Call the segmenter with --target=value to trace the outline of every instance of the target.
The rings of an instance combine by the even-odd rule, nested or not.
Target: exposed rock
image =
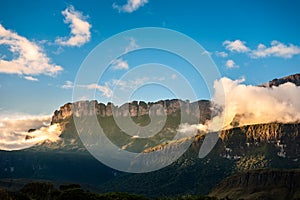
[[[68,103],[60,107],[60,109],[55,111],[53,115],[51,124],[59,123],[73,115],[78,116],[91,116],[95,114],[102,117],[108,117],[113,115],[113,112],[117,116],[127,116],[136,117],[145,115],[149,115],[150,106],[159,105],[163,107],[157,107],[152,114],[158,115],[162,115],[165,113],[168,115],[175,113],[181,110],[186,113],[192,116],[200,116],[200,122],[203,123],[211,117],[210,102],[206,100],[203,100],[191,103],[188,101],[184,101],[176,99],[170,100],[161,100],[157,102],[152,102],[146,103],[142,101],[135,101],[128,103],[123,104],[119,107],[110,102],[106,105],[102,103],[98,103],[96,100],[90,101],[80,101],[73,103]],[[200,111],[200,113],[196,111]]]
[[[262,146],[266,144],[272,144],[272,146],[275,146],[278,152],[278,156],[280,154],[292,159],[300,156],[300,145],[299,147],[300,139],[300,123],[292,124],[270,123],[268,124],[259,124],[249,125],[221,131],[219,135],[226,148],[231,150],[226,154],[232,156],[236,155],[241,156],[248,152],[250,152],[259,146]]]
[[[215,144],[214,148],[216,155],[233,160],[238,160],[242,158],[246,155],[255,155],[259,150],[262,155],[269,153],[265,148],[265,144],[270,148],[272,152],[269,156],[273,157],[282,157],[294,162],[297,163],[300,156],[300,124],[291,124],[271,123],[269,124],[257,124],[244,126],[220,131],[219,134],[219,140]],[[198,135],[196,135],[193,142],[191,146],[197,155],[205,137],[205,132],[198,131]],[[180,141],[173,141],[166,144],[161,144],[157,146],[146,149],[145,152],[150,152],[158,150],[163,150],[166,148],[173,148],[169,146],[176,146],[180,145]],[[273,160],[274,167],[276,165]],[[182,139],[188,139],[187,137]]]
[[[289,82],[293,83],[297,86],[300,86],[300,74],[293,74],[295,75],[291,75],[281,78],[277,79],[277,78],[272,80],[265,84],[259,86],[266,87],[279,86],[279,85]]]
[[[25,138],[25,140],[33,139],[34,137],[35,136],[26,135]],[[28,132],[29,133],[36,131],[36,129],[29,129]]]
[[[29,129],[28,132],[29,133],[33,132],[37,129]]]
[[[262,142],[260,141],[276,142],[281,139],[285,139],[289,138],[289,140],[295,140],[299,137],[300,133],[300,124],[291,124],[273,123],[269,123],[267,124],[260,124],[248,125],[231,129],[224,130],[220,132],[220,136],[222,139],[227,141],[233,134],[241,133],[245,135],[246,141],[244,142]]]
[[[25,138],[25,140],[29,140],[35,138],[32,136],[26,135]]]

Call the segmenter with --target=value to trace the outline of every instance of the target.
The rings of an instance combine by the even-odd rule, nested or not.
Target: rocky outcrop
[[[291,75],[281,78],[277,79],[277,78],[272,80],[265,84],[259,86],[266,87],[279,86],[279,85],[289,82],[293,83],[297,86],[300,86],[300,74],[293,74],[295,75]]]
[[[296,159],[300,157],[300,123],[291,124],[273,123],[269,123],[267,124],[258,124],[243,126],[221,131],[219,134],[220,138],[226,149],[226,157],[231,157],[236,156],[240,157],[248,153],[250,153],[256,149],[265,146],[266,144],[275,147],[278,157],[286,157],[292,159]]]
[[[218,133],[219,137],[218,141],[214,145],[212,153],[217,156],[221,156],[230,160],[238,160],[247,155],[263,155],[268,154],[268,156],[276,159],[285,158],[295,164],[299,163],[300,153],[300,124],[291,124],[272,123],[268,124],[258,124],[250,125],[223,130]],[[198,154],[200,148],[205,138],[205,133],[198,131],[198,135],[195,136],[191,146],[193,150],[192,152]],[[179,140],[170,142],[167,144],[162,144],[145,150],[145,152],[150,152],[159,150],[163,150],[166,148],[174,148],[171,146],[177,146],[181,143]],[[279,163],[275,163],[275,159],[272,160],[275,167]],[[187,137],[182,139],[188,139]]]
[[[210,102],[206,100],[197,101],[191,103],[188,101],[184,101],[176,99],[170,100],[161,100],[157,102],[152,102],[146,103],[142,101],[135,101],[121,105],[120,107],[116,106],[112,103],[102,104],[104,103],[99,103],[95,100],[91,101],[80,101],[73,103],[68,103],[60,107],[60,109],[55,111],[52,118],[52,124],[59,123],[73,115],[76,116],[91,116],[95,114],[101,117],[108,117],[113,115],[120,116],[127,116],[136,117],[146,115],[152,114],[157,115],[161,115],[165,114],[170,115],[180,111],[187,113],[190,116],[200,116],[200,122],[204,123],[204,122],[211,117]],[[149,110],[153,105],[155,109]]]
[[[214,188],[210,194],[210,196],[217,197],[221,199],[258,199],[272,199],[277,200],[292,199],[296,199],[300,198],[300,172],[299,168],[294,170],[258,170],[250,171],[243,173],[239,173],[229,177],[225,179]]]
[[[227,141],[235,135],[240,134],[244,135],[245,141],[246,139],[245,143],[250,142],[276,142],[279,140],[296,140],[300,135],[300,124],[296,123],[296,124],[271,123],[266,123],[268,124],[260,124],[248,125],[225,130],[221,131],[219,135],[222,140]]]

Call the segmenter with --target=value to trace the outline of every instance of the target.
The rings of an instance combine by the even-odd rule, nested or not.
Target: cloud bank
[[[59,135],[61,134],[60,125],[56,124],[49,126],[51,120],[51,116],[40,116],[26,115],[22,115],[16,114],[18,115],[2,116],[0,122],[0,150],[18,150],[31,147],[36,144],[47,140],[53,142],[59,140]],[[34,128],[36,130],[29,133],[28,130]]]
[[[69,38],[65,37],[60,37],[56,39],[56,43],[63,46],[81,46],[89,41],[90,41],[91,35],[90,30],[92,26],[86,20],[87,17],[83,16],[81,12],[75,11],[74,7],[70,6],[65,9],[62,13],[65,18],[64,22],[67,24],[71,24],[69,26],[71,30],[71,33]]]
[[[244,79],[238,80],[232,80],[225,77],[218,80],[216,80],[214,86],[215,90],[215,94],[212,100],[213,105],[212,109],[215,114],[213,118],[204,124],[181,124],[178,129],[180,137],[195,136],[196,131],[207,132],[216,132],[225,129],[229,129],[234,127],[247,125],[278,122],[279,123],[300,123],[300,103],[299,99],[300,93],[300,87],[298,87],[294,84],[289,82],[275,87],[269,88],[243,84]]]
[[[223,78],[216,81],[214,85],[215,91],[215,95],[212,100],[216,107],[221,108],[222,111],[208,123],[209,129],[216,131],[225,128],[230,128],[236,126],[240,126],[254,124],[277,122],[284,123],[289,123],[300,122],[300,103],[299,99],[300,93],[300,87],[298,87],[292,83],[287,83],[280,85],[277,87],[267,88],[243,84],[243,80],[232,80],[228,78]]]
[[[43,74],[49,76],[54,76],[58,73],[64,69],[61,66],[52,64],[50,59],[45,53],[43,49],[34,42],[30,41],[26,38],[10,30],[6,29],[0,24],[0,45],[8,46],[9,50],[13,54],[13,58],[10,60],[5,60],[5,57],[0,57],[0,73],[12,74],[25,75],[31,75],[29,76],[24,76],[25,79],[32,81],[37,81],[37,78],[31,77],[34,76]]]

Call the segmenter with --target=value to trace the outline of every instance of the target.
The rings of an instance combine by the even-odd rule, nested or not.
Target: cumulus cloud
[[[90,41],[91,35],[90,30],[92,26],[91,25],[91,24],[86,21],[87,16],[86,18],[81,12],[75,10],[73,6],[70,6],[65,9],[62,13],[63,14],[65,18],[64,22],[67,24],[71,24],[69,26],[71,30],[71,34],[70,34],[69,38],[65,37],[60,37],[56,39],[56,43],[60,45],[67,46],[81,46],[89,41]]]
[[[236,64],[233,60],[229,59],[231,60],[227,60],[225,64],[226,67],[229,68],[239,68],[238,64],[237,66]]]
[[[300,87],[298,87],[292,83],[287,83],[277,87],[267,88],[243,84],[243,79],[234,81],[228,78],[223,78],[214,82],[215,91],[215,95],[212,100],[218,109],[222,110],[222,112],[211,120],[208,125],[210,130],[214,130],[216,131],[225,128],[230,128],[234,126],[238,126],[263,123],[279,122],[284,123],[300,122],[300,103],[299,99],[300,93]]]
[[[273,42],[272,40],[270,47],[268,47],[263,44],[259,44],[257,48],[251,52],[251,56],[255,58],[260,58],[273,56],[276,57],[290,58],[294,56],[295,55],[299,55],[300,53],[300,47],[292,44],[286,45],[280,42],[274,40]]]
[[[13,60],[5,60],[5,56],[0,56],[0,73],[13,74],[25,75],[29,75],[34,76],[42,74],[50,76],[54,76],[58,73],[64,69],[61,66],[52,64],[50,58],[46,55],[44,51],[39,45],[34,42],[30,41],[26,38],[10,30],[6,29],[0,24],[0,45],[8,46],[9,50],[13,55]],[[35,78],[28,76],[23,78],[31,81]]]
[[[36,144],[47,140],[53,142],[59,140],[59,135],[61,134],[60,125],[56,124],[50,126],[49,124],[51,120],[51,116],[41,116],[18,114],[12,115],[6,116],[1,116],[0,125],[0,150],[17,150],[21,149],[28,148]],[[34,131],[28,132],[29,129],[37,129]]]
[[[38,79],[31,76],[24,76],[24,79],[31,81],[38,81]]]
[[[256,49],[251,49],[246,46],[246,42],[239,40],[231,41],[227,40],[223,42],[223,46],[228,50],[232,52],[245,53],[252,58],[259,58],[272,57],[291,58],[296,55],[300,55],[300,46],[299,46],[292,44],[285,44],[281,42],[274,40],[273,40],[268,48],[266,45],[260,43],[257,47]],[[227,57],[227,55],[224,51],[224,55],[223,52],[216,52],[216,55],[222,57]]]
[[[112,69],[117,70],[125,70],[129,69],[129,65],[128,65],[127,61],[120,58],[115,60],[114,60],[111,65],[112,65]]]
[[[225,58],[229,55],[227,53],[223,51],[219,52],[217,52],[219,51],[215,52],[216,56],[224,58]]]
[[[105,85],[93,84],[91,84],[83,86],[80,87],[84,87],[91,90],[91,89],[95,89],[101,92],[103,96],[108,98],[112,97],[113,92],[107,83],[103,84]]]
[[[139,46],[136,41],[132,36],[130,39],[129,37],[129,41],[130,41],[128,45],[125,49],[125,53],[129,53],[127,52],[137,49]]]
[[[116,4],[117,3],[113,3],[112,7],[120,12],[122,12],[131,13],[135,11],[146,4],[147,2],[148,4],[148,0],[127,0],[127,3],[121,6]]]
[[[67,80],[64,85],[61,86],[62,89],[72,89],[74,87],[74,83],[71,81]]]
[[[248,52],[249,50],[249,48],[244,44],[247,44],[243,41],[239,40],[231,41],[227,40],[223,42],[223,47],[224,45],[226,49],[232,52],[238,52],[240,53],[244,52]]]
[[[195,135],[195,131],[214,132],[239,126],[257,124],[278,122],[279,123],[300,123],[300,103],[299,99],[300,93],[300,87],[294,84],[289,82],[278,86],[274,86],[270,88],[242,84],[246,79],[234,80],[225,77],[218,80],[216,80],[214,84],[215,93],[212,99],[214,117],[206,122],[205,124],[192,124],[194,125],[184,124],[180,125],[178,131],[185,136],[191,136]]]

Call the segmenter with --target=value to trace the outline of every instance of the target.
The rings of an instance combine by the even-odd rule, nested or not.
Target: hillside
[[[242,173],[238,173],[227,178],[222,181],[210,192],[210,196],[221,198],[235,199],[243,199],[247,200],[254,199],[264,199],[281,200],[300,199],[300,170],[272,170],[268,169],[266,170],[254,170]]]

